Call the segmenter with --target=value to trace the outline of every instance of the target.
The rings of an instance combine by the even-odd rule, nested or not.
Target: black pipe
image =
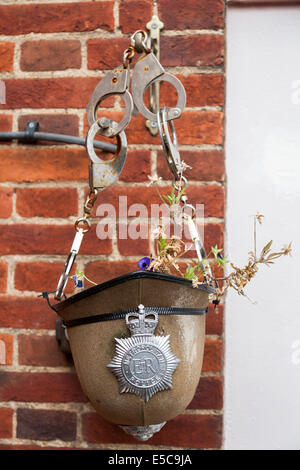
[[[38,132],[34,132],[30,134],[30,139],[27,132],[0,132],[0,141],[15,140],[22,140],[25,144],[27,140],[28,143],[39,140],[48,141],[58,142],[70,144],[75,144],[85,146],[85,139],[73,136],[61,134],[50,133]],[[101,141],[94,140],[94,147],[113,153],[116,153],[117,147],[116,145]]]

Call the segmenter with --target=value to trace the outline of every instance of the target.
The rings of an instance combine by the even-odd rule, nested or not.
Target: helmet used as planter
[[[200,378],[203,356],[205,332],[205,314],[207,309],[209,293],[215,292],[213,288],[204,284],[194,289],[190,280],[170,275],[145,271],[139,271],[124,275],[85,290],[55,305],[54,308],[63,319],[66,327],[76,370],[83,390],[94,407],[105,419],[122,426],[124,430],[142,439],[147,439],[167,421],[182,413],[191,401]],[[136,329],[131,337],[130,331]]]

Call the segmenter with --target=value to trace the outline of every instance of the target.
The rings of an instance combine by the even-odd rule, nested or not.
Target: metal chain
[[[135,54],[135,51],[133,47],[131,46],[130,46],[124,51],[123,56],[123,67],[124,69],[128,69],[130,65]]]
[[[135,54],[136,53],[143,53],[143,52],[147,54],[152,52],[151,48],[147,46],[148,36],[146,32],[142,30],[137,30],[130,38],[130,46],[124,51],[123,56],[123,65],[124,69],[127,69],[130,65]]]
[[[83,210],[84,215],[76,220],[74,227],[76,232],[71,248],[62,273],[59,280],[57,288],[55,294],[55,299],[60,301],[63,296],[65,288],[72,268],[79,250],[85,233],[86,233],[90,230],[91,226],[89,218],[90,218],[94,205],[97,199],[97,190],[94,188],[92,188],[89,193],[85,202]]]
[[[94,205],[97,199],[98,192],[96,188],[92,188],[89,193],[85,202],[83,210],[84,214],[83,216],[77,219],[74,226],[76,231],[82,230],[84,232],[82,233],[87,233],[90,229],[90,223],[89,219],[91,215]]]
[[[130,41],[130,45],[136,52],[141,53],[145,53],[147,54],[152,52],[151,48],[147,45],[148,40],[148,36],[146,32],[142,30],[138,30],[131,36]]]

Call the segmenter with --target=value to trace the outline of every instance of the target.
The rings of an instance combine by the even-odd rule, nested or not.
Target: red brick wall
[[[0,366],[0,449],[15,448],[107,448],[148,448],[152,446],[183,448],[219,448],[222,444],[222,391],[223,387],[222,342],[222,305],[217,316],[211,308],[207,318],[207,335],[202,377],[193,401],[182,415],[171,421],[147,443],[140,444],[96,414],[83,395],[71,362],[59,351],[55,338],[55,315],[37,295],[41,290],[54,289],[74,235],[73,223],[81,211],[87,186],[88,160],[84,149],[72,146],[39,144],[25,145],[15,143],[1,143],[0,152],[0,340],[6,343],[6,363]],[[87,130],[85,107],[94,88],[105,71],[119,65],[130,34],[144,28],[154,12],[151,0],[65,1],[0,2],[0,78],[6,82],[6,105],[0,105],[0,131],[24,130],[27,120],[39,120],[41,131],[65,133],[84,137]],[[223,244],[224,186],[223,126],[223,95],[224,9],[223,0],[159,0],[158,5],[159,15],[165,26],[161,43],[161,63],[181,79],[187,91],[187,107],[182,117],[175,123],[183,159],[194,167],[188,176],[190,180],[188,191],[191,201],[205,204],[206,230],[206,245]],[[112,202],[117,194],[129,195],[129,202],[146,202],[156,197],[153,188],[145,188],[148,174],[170,177],[162,156],[159,138],[151,136],[144,126],[144,117],[132,118],[128,131],[129,153],[120,181],[101,195],[102,202]],[[147,243],[99,241],[94,230],[85,238],[77,266],[99,282],[135,269],[137,259],[147,253]],[[112,98],[105,103],[108,116],[117,116],[121,113],[120,100]],[[166,100],[174,100],[173,94],[162,90]]]

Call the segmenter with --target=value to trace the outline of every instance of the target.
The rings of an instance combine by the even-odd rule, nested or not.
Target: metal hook
[[[149,42],[148,36],[146,32],[142,30],[138,30],[131,36],[130,41],[131,46],[138,52],[141,53],[150,53],[152,49],[148,46]]]
[[[170,126],[172,134],[172,139],[171,139],[168,127],[168,123],[166,119],[166,116],[168,108],[165,107],[160,109],[157,113],[157,122],[158,128],[162,143],[163,150],[169,167],[174,176],[177,182],[181,177],[183,169],[181,162],[180,154],[178,150],[178,145],[176,133],[174,125],[172,121],[169,121]]]
[[[84,234],[84,229],[78,229],[75,236],[74,240],[64,267],[58,283],[55,295],[55,300],[61,300],[69,277],[70,272],[80,248]]]
[[[157,121],[157,115],[145,107],[144,100],[144,95],[147,88],[154,83],[162,81],[166,81],[172,84],[176,89],[178,97],[176,108],[168,108],[168,112],[166,114],[166,120],[176,119],[180,117],[186,103],[186,95],[185,90],[181,82],[173,75],[165,71],[153,53],[149,53],[136,63],[133,71],[132,82],[132,93],[134,102],[137,109],[144,117],[152,121]]]
[[[127,140],[125,132],[123,131],[119,133],[115,130],[118,128],[119,124],[106,118],[102,118],[109,122],[109,126],[113,131],[113,135],[116,135],[117,139],[117,150],[112,159],[108,161],[102,159],[98,157],[94,149],[93,141],[95,136],[99,131],[100,127],[97,121],[93,123],[88,132],[86,140],[86,146],[87,152],[91,161],[89,169],[90,184],[90,188],[102,190],[114,183],[118,178],[124,165],[127,153]]]
[[[114,128],[108,127],[104,129],[98,128],[98,133],[109,137],[113,137],[122,132],[130,122],[133,110],[133,102],[132,97],[128,90],[130,75],[129,70],[121,67],[107,73],[97,86],[94,91],[87,107],[87,115],[88,121],[91,127],[97,120],[97,110],[101,102],[107,97],[114,94],[119,95],[124,100],[125,106],[124,115],[120,123],[115,123]]]

